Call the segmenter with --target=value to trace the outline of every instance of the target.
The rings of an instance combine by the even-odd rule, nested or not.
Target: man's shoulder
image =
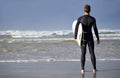
[[[83,19],[84,15],[79,17],[78,16],[78,20],[79,20]]]
[[[84,17],[84,14],[83,16],[81,16],[77,19],[80,19]]]
[[[94,17],[90,15],[87,16],[85,15],[81,16],[78,18],[78,21],[84,20],[89,18],[90,20],[95,21],[96,21],[95,17]]]
[[[95,20],[95,17],[91,16],[89,17]]]
[[[81,19],[87,16],[85,15],[78,17],[78,19]],[[88,17],[92,19],[94,19],[96,18],[90,15]]]

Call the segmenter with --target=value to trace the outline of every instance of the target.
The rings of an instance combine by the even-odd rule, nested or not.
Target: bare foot
[[[96,74],[97,70],[95,69],[93,69],[93,74]]]
[[[83,70],[81,70],[81,74],[84,74],[86,72]]]

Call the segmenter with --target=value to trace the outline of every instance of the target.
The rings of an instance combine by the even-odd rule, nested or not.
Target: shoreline
[[[0,60],[0,63],[35,63],[48,62],[80,62],[80,59],[58,59],[56,60],[51,58],[49,59],[41,59],[37,60],[39,59],[35,59],[23,60]],[[99,62],[112,61],[120,61],[120,59],[108,59],[102,58],[104,59],[97,59],[95,60]],[[90,62],[92,60],[90,59],[86,59],[86,61]]]

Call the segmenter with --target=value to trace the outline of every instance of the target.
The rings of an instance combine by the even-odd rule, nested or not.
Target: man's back
[[[82,24],[83,32],[84,36],[83,34],[84,37],[84,40],[93,40],[92,29],[91,30],[92,27],[96,22],[95,18],[89,15],[85,15],[80,17],[79,16],[78,21]],[[83,38],[83,37],[82,36],[82,38]]]

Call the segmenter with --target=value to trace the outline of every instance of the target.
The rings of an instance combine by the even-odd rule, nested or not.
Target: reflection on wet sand
[[[96,75],[97,77],[97,73],[96,73],[94,74],[93,74],[92,78],[97,78]],[[86,78],[84,73],[83,75],[82,73],[82,78]]]

